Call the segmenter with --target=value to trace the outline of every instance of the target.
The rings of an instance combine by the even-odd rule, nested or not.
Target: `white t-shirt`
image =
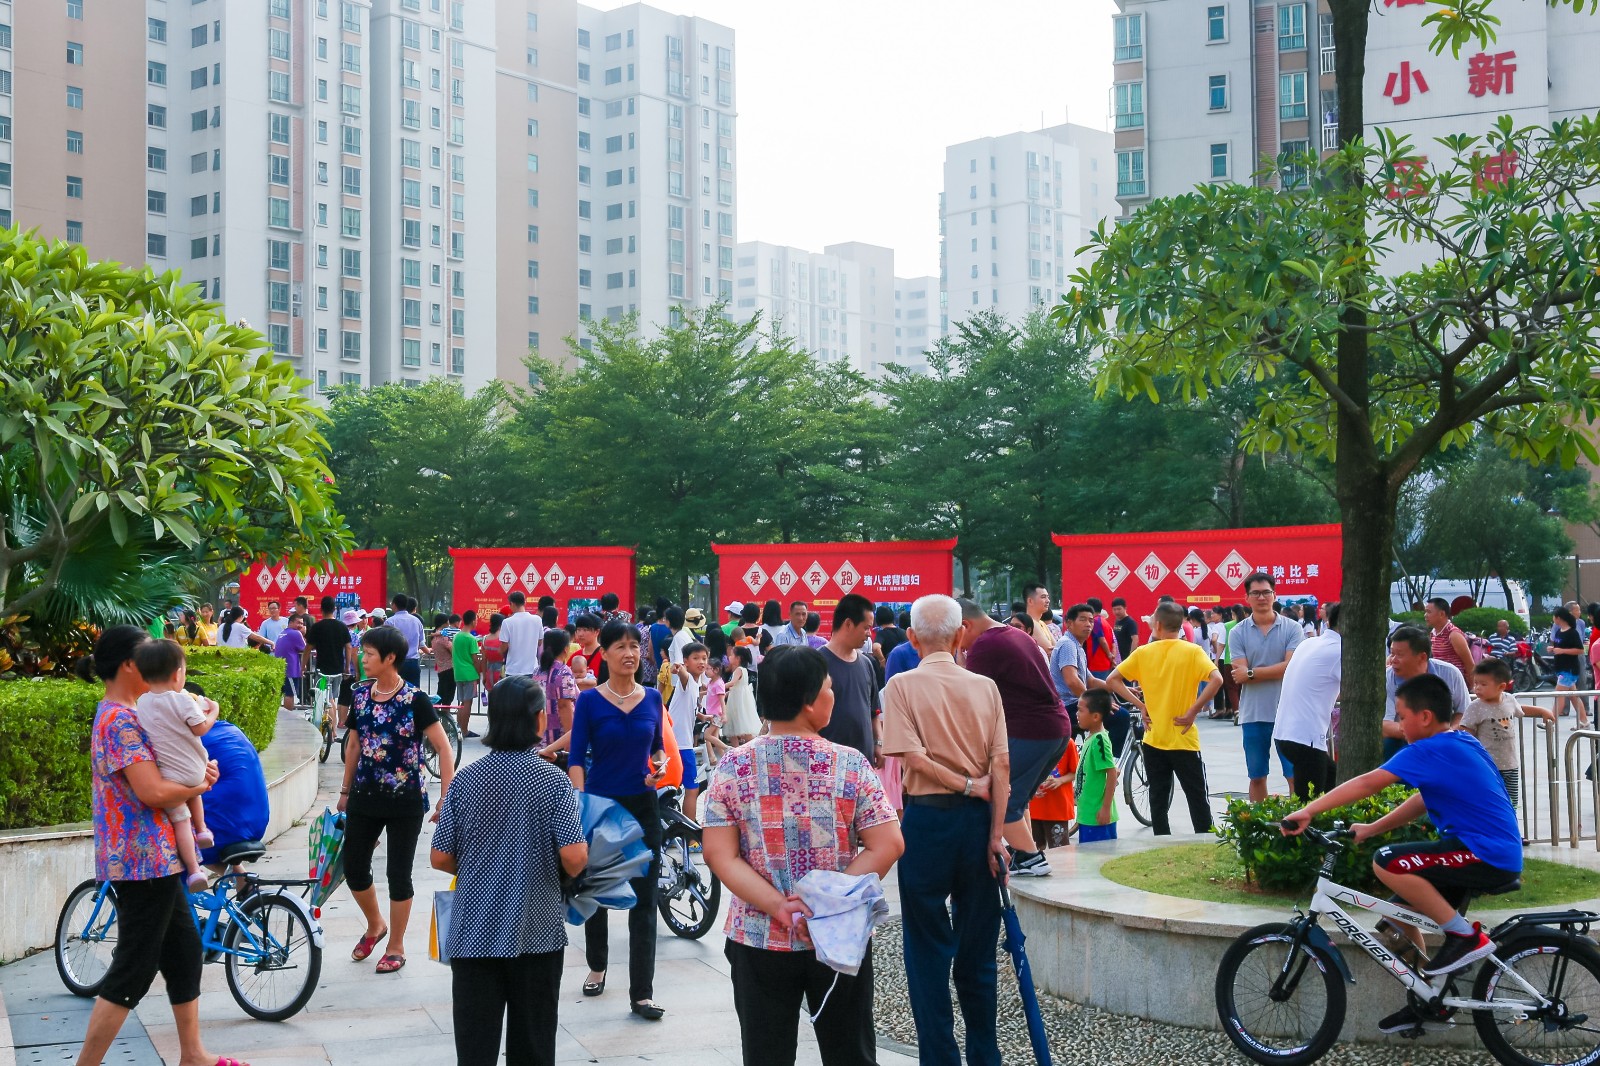
[[[230,629],[226,624],[219,625],[217,631],[217,647],[243,648],[248,647],[249,637],[253,635],[252,631],[242,622],[234,622]],[[227,637],[224,636],[224,629],[228,629]]]
[[[542,618],[525,610],[508,615],[501,624],[500,637],[505,647],[505,666],[504,671],[506,675],[531,675],[538,671],[540,653],[544,632]]]
[[[674,677],[674,688],[669,707],[674,735],[680,749],[692,748],[697,712],[703,704],[703,689],[707,679],[704,675],[694,684],[684,684],[682,674]]]
[[[1282,680],[1273,733],[1274,739],[1300,743],[1326,752],[1333,707],[1339,696],[1342,677],[1342,638],[1336,630],[1330,630],[1322,635],[1306,639],[1297,646],[1287,664]]]
[[[683,649],[689,644],[694,642],[694,633],[685,625],[672,636],[667,652],[669,661],[674,665],[682,664],[684,660]]]

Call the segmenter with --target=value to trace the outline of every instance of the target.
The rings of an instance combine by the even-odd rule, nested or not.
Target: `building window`
[[[290,132],[291,124],[289,115],[269,113],[269,139],[273,143],[286,145],[290,143]]]
[[[167,71],[166,64],[152,61],[148,61],[147,66],[147,83],[164,87],[167,83]],[[71,90],[69,87],[69,106],[73,106],[70,102]],[[79,102],[76,106],[81,107],[81,90]]]
[[[167,168],[167,156],[166,149],[150,147],[147,150],[147,169],[158,172],[165,172]]]
[[[196,48],[203,47],[207,42],[208,27],[204,24],[194,27],[191,31],[191,47]]]
[[[83,225],[81,221],[67,220],[65,224],[66,230],[66,241],[79,244],[83,243]]]
[[[167,110],[165,106],[150,103],[147,107],[147,125],[152,128],[165,129],[167,125]]]
[[[402,247],[413,249],[421,248],[421,221],[416,219],[402,219],[402,234],[401,241]]]
[[[1143,82],[1118,83],[1114,87],[1114,102],[1115,126],[1119,129],[1135,129],[1144,127]]]
[[[167,25],[164,20],[153,18],[147,18],[147,36],[150,41],[162,43],[167,41]]]
[[[84,149],[83,135],[81,131],[68,130],[66,133],[66,149],[68,153],[83,155]]]
[[[269,57],[286,60],[290,58],[290,39],[287,31],[279,29],[269,29],[268,35],[269,47]]]
[[[415,179],[403,178],[401,182],[401,202],[403,206],[412,207],[421,207],[421,182]]]
[[[1302,119],[1308,117],[1307,92],[1307,72],[1296,72],[1280,74],[1279,81],[1279,94],[1280,118],[1285,120]]]
[[[82,65],[84,60],[84,55],[83,44],[69,41],[66,45],[66,62],[70,65]]]
[[[1226,74],[1209,76],[1209,110],[1215,112],[1228,110],[1228,78]]]
[[[356,116],[361,115],[361,89],[357,86],[341,84],[341,111],[345,114]]]
[[[356,126],[346,124],[341,126],[341,151],[345,154],[360,156],[362,148],[362,130]],[[409,142],[415,146],[417,142]],[[403,141],[402,146],[407,143]]]
[[[276,71],[269,71],[269,100],[276,102],[290,102],[290,80],[288,72]],[[195,73],[204,76],[203,68]]]
[[[286,241],[270,240],[269,245],[269,269],[287,271],[290,267],[290,243]]]
[[[361,316],[361,290],[341,289],[341,318],[360,320]]]
[[[342,43],[341,48],[341,69],[348,72],[361,73],[361,49],[359,45],[351,43]]]
[[[1225,42],[1227,38],[1226,9],[1224,5],[1213,5],[1207,7],[1207,25],[1206,38],[1208,43]]]
[[[270,197],[269,202],[269,226],[280,228],[289,228],[290,204],[287,198]]]
[[[153,258],[165,258],[167,250],[167,238],[164,234],[147,233],[147,256]]]
[[[191,198],[191,217],[198,217],[206,214],[208,200],[204,193]]]
[[[349,166],[341,166],[342,191],[347,194],[357,196],[361,195],[361,178],[362,172],[360,168]]]
[[[1226,179],[1229,175],[1229,145],[1225,143],[1212,143],[1210,147],[1210,175],[1212,179]]]
[[[280,155],[269,155],[269,184],[284,185],[289,185],[289,157]]]
[[[401,346],[401,364],[403,368],[412,369],[421,368],[421,341],[417,339],[402,339]]]
[[[1278,30],[1280,51],[1300,49],[1305,49],[1307,44],[1306,31],[1307,4],[1302,3],[1282,5],[1278,10]]]
[[[403,99],[401,121],[403,127],[414,130],[421,128],[421,106],[420,101],[409,99]]]
[[[1147,194],[1145,170],[1145,154],[1143,149],[1117,152],[1118,182],[1118,197],[1143,196]]]
[[[416,169],[421,169],[421,147],[420,142],[408,139],[401,139],[401,166]],[[356,130],[358,137],[360,130]]]
[[[1282,143],[1280,155],[1280,172],[1282,188],[1294,189],[1306,187],[1308,181],[1306,160],[1308,149],[1308,142],[1304,140],[1289,140]]]
[[[361,275],[361,253],[359,249],[346,249],[341,249],[341,276],[360,279]]]
[[[347,237],[359,237],[361,233],[361,213],[359,209],[344,207],[341,211],[341,235]]]
[[[165,214],[167,209],[167,195],[164,191],[154,190],[147,190],[147,211],[154,214]]]
[[[342,331],[341,340],[341,358],[348,361],[358,361],[361,356],[360,333],[353,331]],[[348,374],[341,374],[342,383],[352,383],[348,380],[353,376]],[[354,384],[359,384],[359,375],[354,375]]]
[[[272,312],[281,312],[285,313],[289,312],[290,294],[290,288],[288,282],[269,281],[268,286],[268,310]]]

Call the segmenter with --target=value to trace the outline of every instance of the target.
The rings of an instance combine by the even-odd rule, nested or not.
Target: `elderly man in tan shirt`
[[[933,594],[912,604],[909,637],[922,659],[916,668],[897,674],[882,693],[884,752],[902,759],[905,814],[902,830],[906,848],[898,866],[904,949],[910,999],[923,1063],[959,1063],[949,991],[952,973],[966,1028],[966,1062],[975,1066],[1001,1066],[996,1033],[996,943],[1001,917],[996,879],[1005,877],[1008,859],[1002,836],[1009,782],[1009,760],[1005,720],[998,689],[991,679],[957,667],[952,654],[961,626],[960,606],[953,598]],[[952,919],[952,905],[960,917],[959,927]]]

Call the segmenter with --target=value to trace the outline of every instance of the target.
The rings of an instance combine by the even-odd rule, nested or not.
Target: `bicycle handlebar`
[[[1332,830],[1320,830],[1308,825],[1304,830],[1304,835],[1308,836],[1324,847],[1328,847],[1345,840],[1353,840],[1355,835],[1353,831],[1345,828],[1343,822],[1335,822]],[[1280,822],[1275,825],[1281,829],[1285,828],[1285,822]]]

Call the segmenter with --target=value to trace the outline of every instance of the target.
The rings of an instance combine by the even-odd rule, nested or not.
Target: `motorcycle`
[[[1527,692],[1554,687],[1556,674],[1554,656],[1546,651],[1542,641],[1538,645],[1530,641],[1519,641],[1514,659],[1511,664],[1514,692]]]
[[[657,907],[662,918],[675,935],[689,939],[701,939],[715,923],[720,903],[721,883],[700,858],[701,826],[681,811],[682,788],[668,787],[657,790],[662,833],[661,864],[657,890]]]

